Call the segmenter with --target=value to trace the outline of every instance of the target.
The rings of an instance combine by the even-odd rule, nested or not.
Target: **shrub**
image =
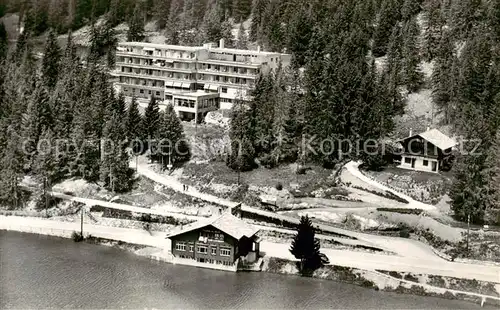
[[[420,286],[414,285],[412,285],[410,290],[412,294],[424,296],[426,295],[426,292],[424,288]]]
[[[402,238],[409,238],[410,236],[410,232],[408,228],[405,227],[400,230],[399,235]]]
[[[377,287],[374,282],[373,282],[369,280],[364,279],[361,284],[362,287],[369,288],[373,288]]]
[[[377,211],[386,212],[391,212],[405,214],[409,214],[420,215],[423,211],[423,209],[413,208],[414,209],[398,208],[387,208],[383,207],[381,208],[377,208]]]
[[[84,240],[83,235],[79,232],[74,231],[71,236],[71,238],[76,242],[80,242]]]
[[[267,167],[265,168],[271,169],[275,167],[276,165],[276,163],[273,157],[269,155],[266,155],[262,157],[258,159],[258,160],[262,166]]]
[[[278,191],[279,191],[283,190],[283,185],[281,183],[277,183],[276,186],[275,186]]]
[[[419,282],[418,278],[417,278],[410,274],[406,274],[404,278],[405,280],[414,282],[419,283]]]
[[[306,168],[302,167],[301,167],[297,169],[296,172],[298,174],[302,175],[306,174]]]
[[[402,279],[402,277],[400,273],[395,271],[389,271],[389,275],[395,278]]]

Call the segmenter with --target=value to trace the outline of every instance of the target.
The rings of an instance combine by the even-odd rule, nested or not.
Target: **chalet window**
[[[211,247],[211,254],[213,255],[217,255],[217,248],[215,247]]]
[[[223,256],[230,256],[231,252],[232,251],[228,248],[221,248],[220,251],[220,255]]]
[[[208,252],[208,248],[205,246],[198,246],[198,253],[205,254],[209,253]]]
[[[428,160],[423,160],[423,166],[428,166],[429,162]]]
[[[410,162],[411,164],[411,158],[406,157],[405,159],[405,163],[409,164]]]
[[[144,92],[144,90],[142,89],[140,89],[140,93],[143,94]]]
[[[221,91],[223,92],[221,93],[227,93],[227,87],[222,87]]]
[[[186,251],[186,246],[184,242],[177,242],[176,245],[176,250],[181,251]]]
[[[194,252],[194,246],[193,245],[189,245],[189,252]]]
[[[160,96],[160,92],[158,91],[156,91],[156,96]]]

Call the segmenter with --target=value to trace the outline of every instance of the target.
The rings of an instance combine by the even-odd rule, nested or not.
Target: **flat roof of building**
[[[189,51],[206,50],[211,52],[220,53],[229,53],[245,55],[277,55],[275,56],[284,55],[289,55],[273,52],[268,52],[262,51],[241,49],[225,48],[211,48],[203,46],[188,46],[174,45],[160,44],[141,42],[120,42],[117,46],[130,46],[152,48],[165,49],[180,50]]]
[[[163,49],[183,50],[190,51],[195,51],[197,50],[204,49],[203,47],[189,46],[174,45],[160,44],[151,43],[143,42],[121,42],[117,45],[120,46],[126,46],[145,47]]]
[[[223,53],[229,53],[247,55],[274,55],[278,56],[283,54],[273,52],[269,52],[253,50],[240,49],[224,48],[211,48],[208,50],[212,52]]]

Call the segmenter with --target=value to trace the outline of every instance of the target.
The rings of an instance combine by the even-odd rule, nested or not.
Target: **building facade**
[[[169,249],[174,258],[175,263],[207,268],[229,270],[236,271],[240,260],[250,263],[257,261],[259,257],[259,240],[256,234],[259,231],[250,225],[230,214],[225,214],[207,221],[201,221],[186,226],[166,237],[171,241]]]
[[[148,99],[154,96],[166,104],[173,104],[176,98],[185,93],[191,93],[190,100],[202,93],[217,94],[215,108],[229,109],[237,99],[249,100],[249,92],[253,87],[259,75],[280,66],[289,66],[292,57],[286,54],[257,51],[224,48],[224,40],[221,40],[218,47],[213,43],[208,43],[200,47],[166,45],[136,42],[123,42],[118,45],[116,57],[116,68],[113,74],[116,78],[118,89],[127,96]],[[197,111],[183,109],[174,105],[174,109],[178,115],[200,120],[202,115],[208,112],[206,108],[197,109],[200,115],[196,115]]]
[[[456,144],[456,142],[436,129],[429,129],[422,133],[414,135],[410,134],[408,138],[402,139],[400,141],[402,148],[401,162],[399,166],[401,168],[419,171],[438,173],[437,172],[442,169],[444,160],[451,155],[452,149]]]

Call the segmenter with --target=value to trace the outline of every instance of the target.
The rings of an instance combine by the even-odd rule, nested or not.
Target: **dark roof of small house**
[[[238,240],[245,236],[248,238],[252,237],[260,230],[245,222],[229,213],[226,213],[218,217],[213,217],[208,219],[204,219],[177,229],[166,237],[169,238],[176,236],[208,226],[212,226],[217,229]]]
[[[409,140],[418,136],[422,138],[431,143],[442,150],[445,150],[454,147],[457,143],[456,141],[444,134],[440,131],[436,129],[431,129],[421,133],[417,134],[400,140],[399,141]]]

